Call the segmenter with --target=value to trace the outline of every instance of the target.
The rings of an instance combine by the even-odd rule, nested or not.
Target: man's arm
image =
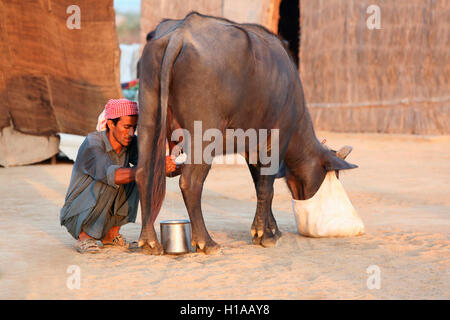
[[[92,144],[88,136],[80,147],[74,166],[76,170],[91,177],[96,181],[100,181],[113,187],[118,189],[118,186],[115,182],[115,171],[121,167],[114,164],[110,157],[105,152],[101,146],[94,140]]]
[[[115,174],[115,182],[117,185],[126,184],[135,181],[136,177],[136,173],[137,167],[132,167],[134,168],[120,168],[116,169]],[[181,173],[181,168],[177,168],[176,164],[171,156],[167,156],[166,159],[166,176],[171,177],[178,175]]]

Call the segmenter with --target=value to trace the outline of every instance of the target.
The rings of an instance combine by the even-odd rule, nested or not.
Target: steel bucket
[[[179,254],[188,253],[192,251],[191,246],[191,229],[189,220],[167,220],[160,222],[161,240],[162,245],[165,253],[170,254]]]

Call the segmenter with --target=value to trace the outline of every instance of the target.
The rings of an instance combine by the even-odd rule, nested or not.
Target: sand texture
[[[75,241],[59,223],[59,210],[63,203],[72,168],[72,164],[38,165],[0,169],[0,299],[439,299],[450,299],[449,261],[450,242],[450,137],[438,137],[362,134],[343,134],[320,132],[318,138],[327,138],[327,145],[336,149],[346,144],[355,148],[346,160],[359,165],[358,169],[341,173],[340,178],[352,203],[365,224],[366,234],[352,238],[306,238],[297,233],[291,206],[291,196],[283,180],[276,180],[273,212],[283,234],[276,247],[265,248],[251,244],[250,228],[256,208],[256,198],[250,174],[246,166],[214,165],[205,183],[202,206],[207,227],[214,240],[222,246],[221,254],[207,256],[200,252],[177,256],[152,256],[106,248],[96,255],[81,255],[74,250]],[[178,185],[179,177],[168,180],[167,196],[162,211],[155,224],[159,234],[159,220],[188,217]],[[73,265],[80,267],[80,289],[69,289],[66,282],[71,275],[66,270]],[[380,289],[371,289],[366,285],[370,275],[366,271],[372,265],[380,271]],[[140,231],[140,216],[137,223],[124,226],[121,233],[130,240],[136,240]]]

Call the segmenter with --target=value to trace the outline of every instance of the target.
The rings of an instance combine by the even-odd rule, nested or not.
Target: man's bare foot
[[[120,227],[121,226],[117,226],[115,227],[111,227],[111,228],[102,240],[102,242],[104,245],[107,244],[112,244],[114,239],[120,235],[119,233]]]
[[[80,234],[76,244],[75,247],[76,250],[81,253],[96,253],[100,251],[100,248],[97,243],[95,239],[83,231]]]
[[[109,242],[103,241],[102,242],[105,247],[107,246],[111,246],[128,248],[128,246],[129,244],[121,234],[119,234]]]

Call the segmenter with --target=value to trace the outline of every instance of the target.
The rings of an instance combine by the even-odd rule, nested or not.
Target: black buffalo
[[[152,254],[159,254],[163,252],[154,229],[154,222],[161,208],[165,193],[165,167],[166,140],[175,128],[182,128],[194,133],[194,121],[202,121],[203,130],[215,127],[224,133],[226,129],[279,129],[279,160],[285,162],[287,183],[294,199],[300,200],[312,197],[318,189],[328,171],[356,168],[323,146],[316,137],[311,119],[306,106],[301,82],[296,65],[280,38],[261,26],[250,24],[239,24],[225,19],[207,16],[192,12],[181,20],[164,20],[149,35],[139,63],[140,91],[139,96],[140,114],[138,126],[139,138],[139,159],[137,178],[140,194],[142,214],[142,227],[139,244]],[[211,238],[205,226],[201,206],[202,187],[212,165],[206,163],[185,165],[180,176],[180,187],[192,226],[192,244],[199,250],[209,253],[215,252],[220,248]],[[249,165],[257,193],[257,209],[251,229],[254,242],[266,246],[273,246],[281,235],[271,209],[275,174],[263,175],[261,171],[266,165],[259,163]],[[194,154],[193,143],[186,153]],[[244,150],[248,160],[249,150]]]

